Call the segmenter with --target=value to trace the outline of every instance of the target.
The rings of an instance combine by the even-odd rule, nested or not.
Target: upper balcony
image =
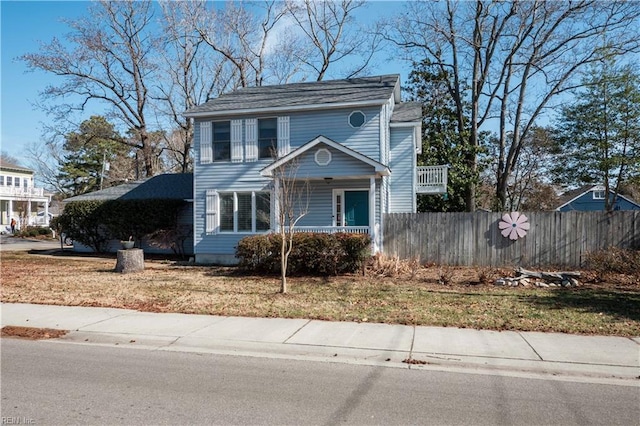
[[[416,178],[417,176],[415,192],[419,194],[443,194],[447,192],[447,186],[448,166],[444,165],[437,166],[418,166],[416,169]]]
[[[25,187],[0,186],[0,196],[7,196],[19,198],[44,197],[44,188]]]

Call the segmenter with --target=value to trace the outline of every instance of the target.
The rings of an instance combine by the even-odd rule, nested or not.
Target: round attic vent
[[[321,148],[316,151],[315,156],[315,162],[320,166],[326,166],[331,162],[332,156],[330,151],[324,148]]]

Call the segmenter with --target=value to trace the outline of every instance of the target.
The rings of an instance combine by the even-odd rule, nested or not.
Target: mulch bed
[[[0,331],[0,337],[5,338],[5,337],[18,338],[32,340],[52,339],[61,337],[67,334],[68,330],[61,330],[46,328],[40,328],[16,326],[4,326]]]

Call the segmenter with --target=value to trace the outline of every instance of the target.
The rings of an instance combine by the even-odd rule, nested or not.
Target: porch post
[[[274,179],[274,210],[273,208],[274,214],[274,222],[275,226],[274,230],[277,232],[280,232],[280,221],[279,223],[280,217],[280,179],[276,176]]]
[[[13,200],[9,199],[8,202],[8,224],[10,223],[12,218],[14,218],[13,205]]]
[[[375,221],[376,214],[375,197],[375,176],[370,177],[369,200],[369,234],[372,241],[372,245],[373,253],[378,252],[377,239]]]
[[[27,197],[27,226],[29,226],[33,224],[33,219],[31,215],[32,210],[31,209],[31,204],[32,202],[30,197]]]
[[[44,224],[45,226],[49,226],[49,214],[48,207],[49,203],[49,199],[47,196],[47,199],[44,204],[44,218],[45,222]]]

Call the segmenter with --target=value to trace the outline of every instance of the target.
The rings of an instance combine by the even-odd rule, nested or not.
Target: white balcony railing
[[[336,233],[340,232],[349,233],[365,234],[369,234],[369,226],[346,226],[342,227],[326,226],[295,226],[293,230],[295,232],[326,233]]]
[[[6,196],[21,197],[44,197],[44,192],[43,188],[27,187],[18,187],[0,186],[0,195]]]
[[[416,170],[416,193],[431,194],[447,193],[447,178],[448,166],[444,165],[438,166],[418,166]]]

